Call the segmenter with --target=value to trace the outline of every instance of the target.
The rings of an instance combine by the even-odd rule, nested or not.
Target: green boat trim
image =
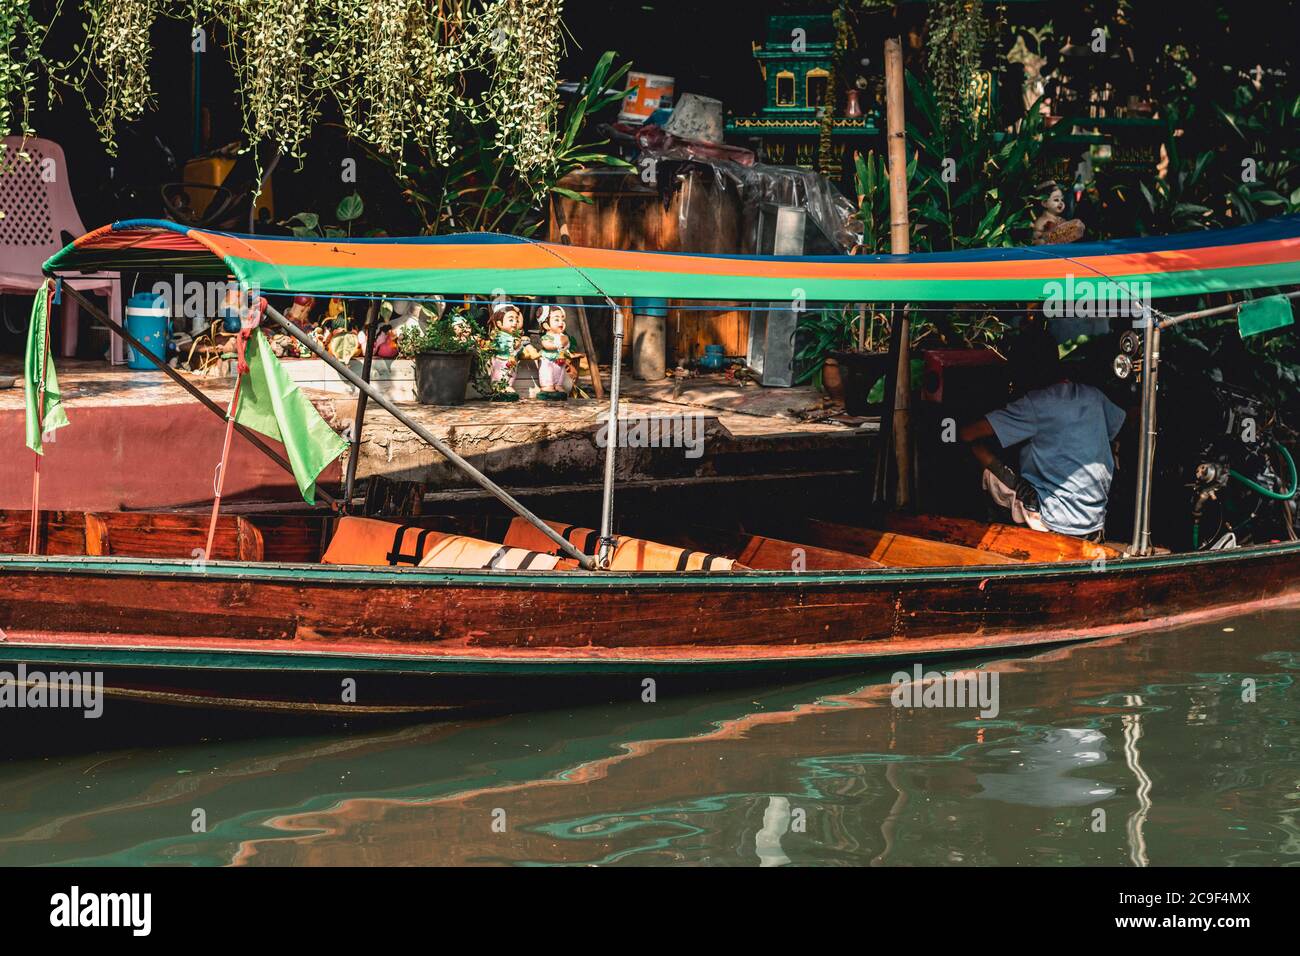
[[[1004,580],[1028,577],[1053,578],[1183,567],[1204,567],[1300,552],[1300,541],[1262,544],[1233,549],[1115,559],[1099,567],[1096,561],[1008,564],[929,568],[898,567],[827,572],[741,571],[718,573],[681,572],[483,571],[289,563],[256,563],[212,561],[200,568],[190,559],[153,559],[109,557],[0,555],[0,577],[11,571],[74,575],[180,578],[194,580],[254,581],[361,586],[438,586],[600,590],[623,589],[654,590],[764,588],[779,585],[806,587],[830,587],[846,585],[950,582],[968,580]]]

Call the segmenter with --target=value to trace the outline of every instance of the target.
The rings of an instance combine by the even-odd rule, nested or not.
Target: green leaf
[[[336,210],[336,218],[341,222],[350,222],[359,218],[364,210],[364,203],[358,192],[354,193],[343,198],[339,203]]]
[[[566,187],[553,186],[551,191],[556,194],[572,200],[587,203],[592,202],[591,198]]]

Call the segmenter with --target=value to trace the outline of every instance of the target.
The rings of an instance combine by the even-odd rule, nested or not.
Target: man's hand
[[[1018,501],[1025,510],[1037,513],[1041,512],[1041,503],[1037,491],[1022,475],[1015,480],[1014,489]]]

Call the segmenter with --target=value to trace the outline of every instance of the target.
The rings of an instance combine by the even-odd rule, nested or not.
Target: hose
[[[1288,501],[1294,498],[1300,485],[1298,481],[1297,470],[1295,462],[1288,450],[1280,443],[1274,442],[1275,446],[1281,454],[1287,464],[1290,475],[1290,490],[1286,492],[1276,492],[1263,486],[1233,469],[1229,469],[1230,476],[1243,484],[1258,494],[1272,500],[1283,501]]]

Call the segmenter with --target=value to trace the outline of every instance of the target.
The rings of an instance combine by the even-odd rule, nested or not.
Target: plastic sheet
[[[763,206],[793,206],[805,210],[809,222],[817,228],[807,232],[805,254],[849,254],[862,240],[862,225],[854,219],[858,209],[830,181],[816,172],[800,168],[755,163],[749,166],[725,160],[699,158],[690,154],[687,143],[663,150],[643,150],[639,162],[651,159],[656,163],[656,179],[666,206],[679,174],[690,168],[711,171],[720,190],[738,192],[741,200],[743,253],[758,253],[766,251],[761,248],[760,215]]]

